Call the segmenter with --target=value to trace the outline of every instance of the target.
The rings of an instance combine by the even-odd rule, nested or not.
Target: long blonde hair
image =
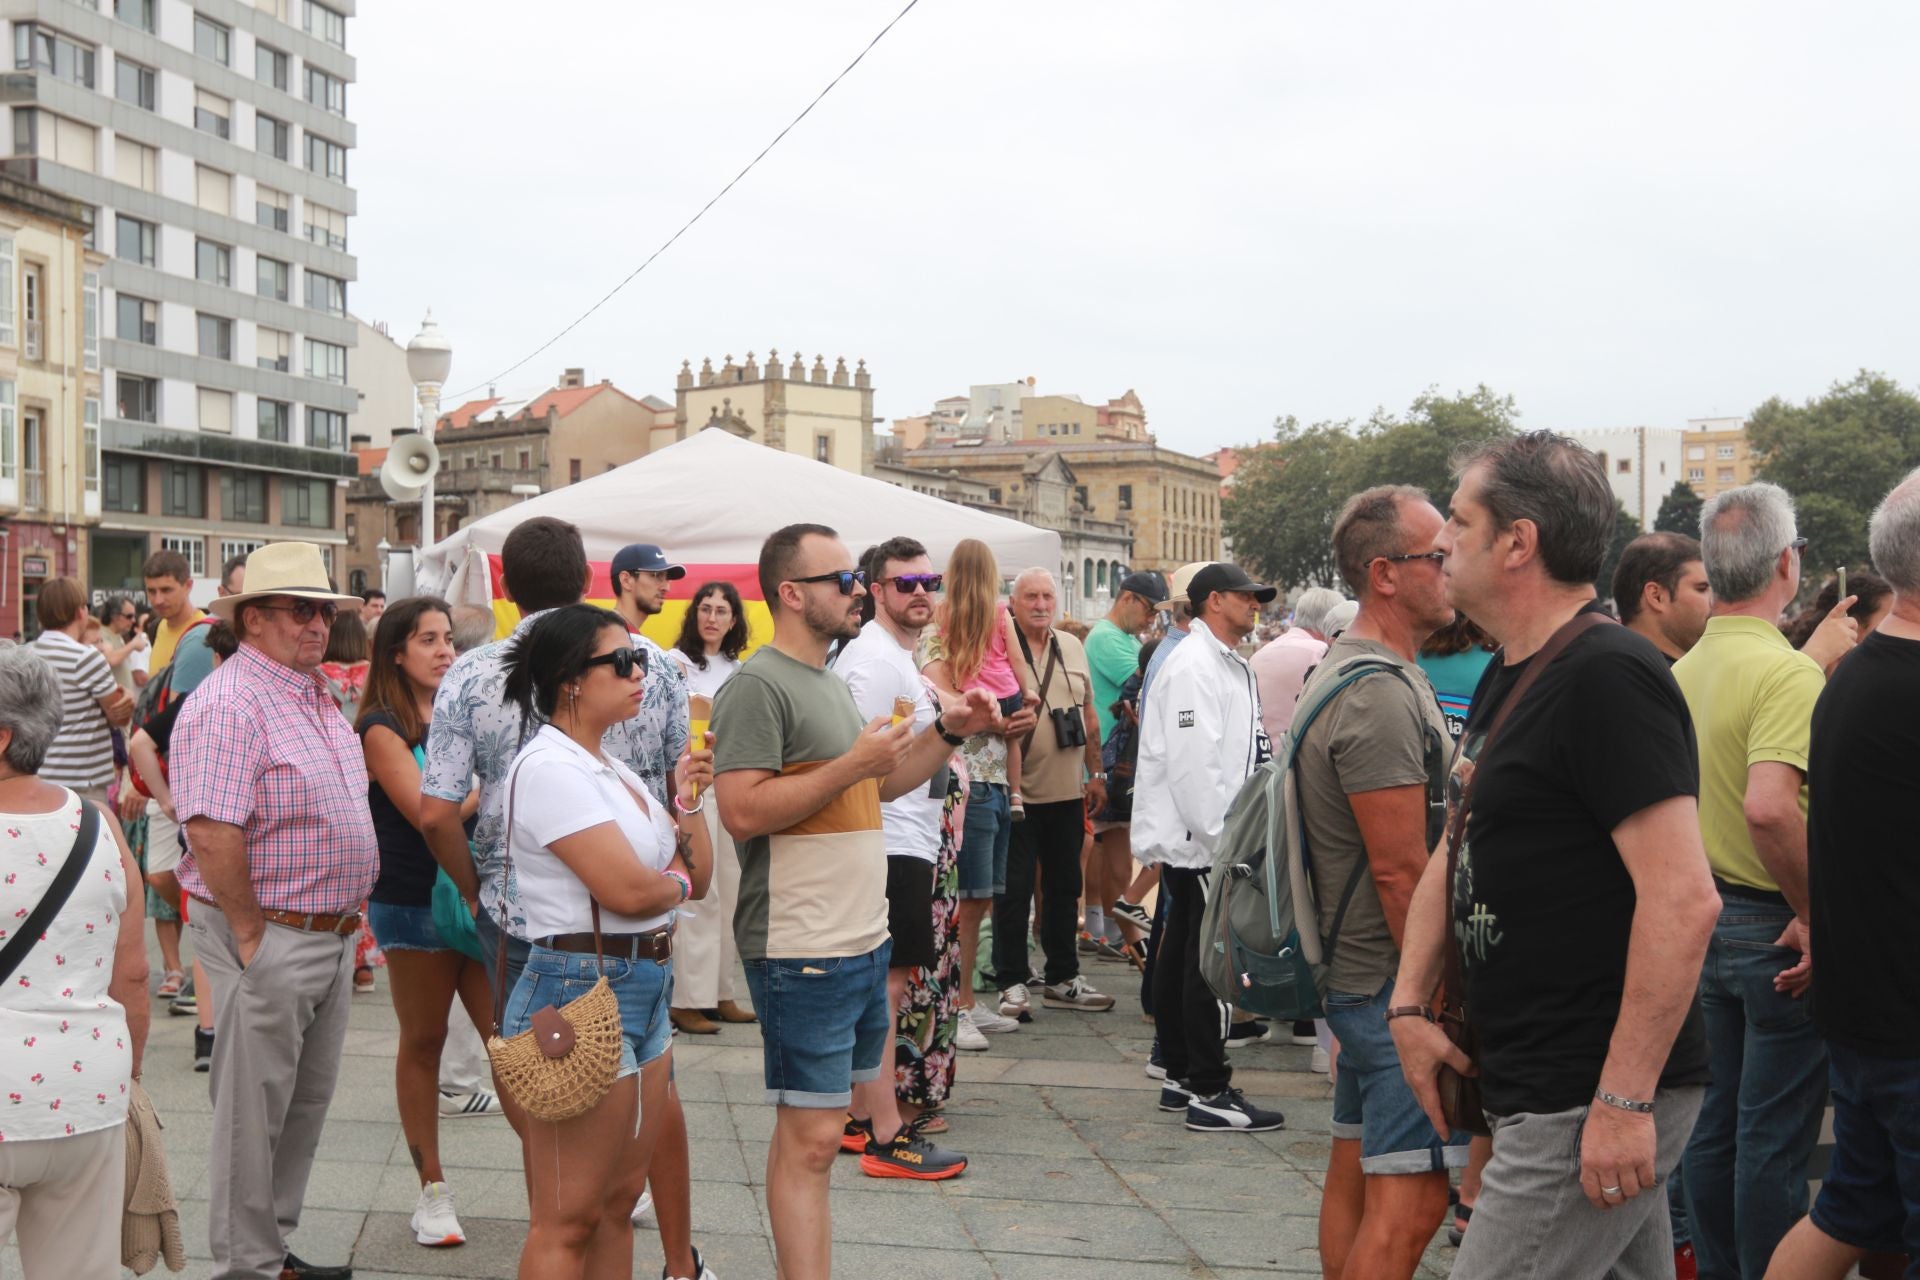
[[[958,542],[946,565],[944,598],[936,612],[936,621],[956,688],[977,674],[992,643],[998,620],[1000,574],[993,553],[984,542],[969,538]]]

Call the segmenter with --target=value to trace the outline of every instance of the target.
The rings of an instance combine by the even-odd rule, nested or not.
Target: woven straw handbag
[[[618,1073],[622,1031],[618,1001],[605,976],[599,904],[590,902],[600,977],[591,989],[563,1007],[545,1006],[534,1012],[528,1029],[507,1039],[499,1035],[505,997],[506,933],[503,920],[496,959],[494,1029],[486,1045],[497,1082],[532,1119],[554,1122],[576,1118],[594,1107],[609,1091]],[[506,855],[511,876],[513,781],[509,778]]]

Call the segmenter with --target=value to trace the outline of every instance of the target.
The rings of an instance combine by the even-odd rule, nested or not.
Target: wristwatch
[[[1098,782],[1104,784],[1107,779],[1107,774],[1103,771],[1090,772],[1088,780],[1091,782]]]

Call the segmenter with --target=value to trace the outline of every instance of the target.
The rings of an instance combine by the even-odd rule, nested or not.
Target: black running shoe
[[[922,1136],[921,1122],[933,1113],[927,1113],[914,1122],[904,1125],[886,1144],[870,1137],[860,1163],[862,1173],[872,1177],[936,1181],[955,1177],[966,1169],[968,1162],[965,1156],[938,1147]]]

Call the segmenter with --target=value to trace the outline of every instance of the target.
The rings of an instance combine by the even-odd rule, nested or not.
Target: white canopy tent
[[[487,556],[499,554],[509,531],[522,521],[535,516],[554,516],[580,527],[589,561],[607,562],[621,547],[636,541],[656,542],[674,560],[692,565],[755,565],[763,539],[777,528],[800,521],[834,526],[853,553],[893,536],[911,536],[925,544],[936,567],[942,567],[958,541],[971,537],[989,544],[1006,576],[1035,565],[1060,572],[1060,539],[1057,533],[955,504],[750,442],[719,429],[710,429],[603,474],[538,496],[474,522],[424,551],[418,586],[459,604],[491,604]]]

